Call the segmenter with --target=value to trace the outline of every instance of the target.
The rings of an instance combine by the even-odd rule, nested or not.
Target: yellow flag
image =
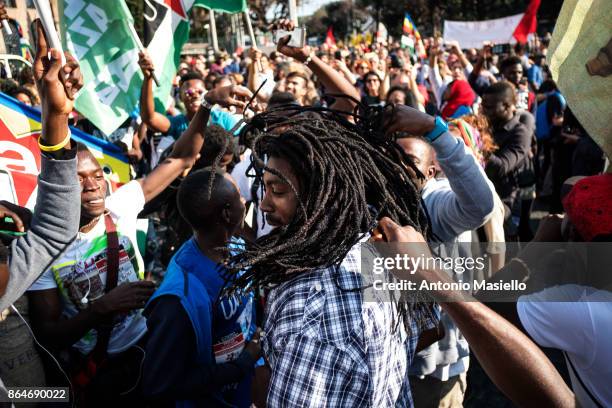
[[[555,27],[548,52],[550,67],[553,77],[573,112],[592,138],[600,145],[608,157],[612,157],[612,105],[611,101],[612,89],[612,8],[609,0],[565,0]]]

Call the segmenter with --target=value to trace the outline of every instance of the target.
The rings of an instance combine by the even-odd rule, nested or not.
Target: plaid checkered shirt
[[[267,401],[269,407],[413,407],[407,371],[414,355],[419,333],[415,316],[410,316],[410,329],[407,333],[402,324],[395,326],[398,316],[395,304],[388,299],[389,293],[379,293],[364,299],[364,278],[361,274],[360,242],[348,252],[341,265],[302,274],[272,289],[267,302],[262,343],[263,349],[272,371]],[[420,327],[427,329],[437,326],[437,316],[427,315]]]

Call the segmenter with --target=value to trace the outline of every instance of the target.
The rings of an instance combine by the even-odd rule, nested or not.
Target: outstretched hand
[[[302,63],[306,61],[311,54],[312,50],[310,46],[298,47],[289,46],[288,44],[291,39],[289,35],[278,40],[277,51],[289,57],[293,58]],[[278,29],[282,29],[287,31],[291,31],[295,28],[295,24],[291,21],[286,19],[281,19],[276,25]]]
[[[247,102],[253,95],[251,91],[246,87],[234,85],[216,88],[206,93],[205,97],[206,101],[212,104],[218,104],[225,107],[235,106],[241,108],[245,107]]]

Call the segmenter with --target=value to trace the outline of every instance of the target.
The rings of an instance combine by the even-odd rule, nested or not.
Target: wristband
[[[436,116],[435,119],[435,126],[433,130],[424,135],[425,138],[430,142],[432,142],[438,138],[439,136],[448,131],[448,125],[440,116]]]
[[[304,62],[304,65],[307,66],[308,66],[308,64],[312,61],[313,55],[314,54],[310,54]]]
[[[53,146],[48,146],[41,144],[42,137],[39,137],[38,141],[38,145],[41,151],[48,152],[53,152],[58,151],[65,147],[69,142],[71,137],[71,133],[70,130],[69,130],[64,140],[58,144]]]
[[[212,111],[212,109],[214,105],[209,103],[205,98],[206,97],[202,97],[201,106],[210,111]]]

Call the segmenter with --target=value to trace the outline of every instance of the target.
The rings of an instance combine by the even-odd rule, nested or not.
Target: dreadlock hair
[[[235,274],[233,286],[242,287],[280,283],[300,273],[339,264],[353,245],[374,228],[380,217],[387,216],[401,225],[410,225],[422,233],[427,233],[427,218],[420,201],[420,196],[412,178],[423,177],[412,161],[394,141],[382,132],[373,132],[373,123],[352,124],[325,109],[285,106],[256,116],[252,122],[265,126],[253,142],[252,164],[260,185],[264,170],[274,174],[287,183],[296,195],[299,202],[295,217],[290,224],[276,229],[270,234],[262,237],[245,250],[230,259],[230,271]],[[285,159],[291,164],[300,186],[293,186],[285,176],[264,164],[263,157],[276,157]],[[304,115],[309,111],[319,111],[318,115]],[[240,270],[246,271],[238,277]],[[253,132],[253,127],[245,131]]]
[[[338,267],[350,249],[376,227],[378,219],[386,215],[400,225],[410,225],[427,236],[429,221],[414,179],[423,177],[412,160],[383,128],[383,108],[359,104],[353,113],[354,123],[338,112],[327,108],[286,105],[255,116],[242,130],[254,139],[251,158],[257,184],[263,187],[263,172],[268,171],[287,183],[296,195],[298,204],[294,218],[289,224],[276,229],[246,246],[227,260],[226,292],[243,292],[271,284],[278,284],[293,278],[298,274],[322,268]],[[396,330],[402,321],[409,332],[411,318],[421,329],[426,317],[432,315],[431,304],[421,303],[413,296],[400,298],[396,304],[398,318],[395,322]],[[288,160],[299,183],[296,187],[282,174],[266,165],[263,159],[275,158]],[[339,289],[353,291],[364,288]],[[258,194],[252,194],[256,202]]]

